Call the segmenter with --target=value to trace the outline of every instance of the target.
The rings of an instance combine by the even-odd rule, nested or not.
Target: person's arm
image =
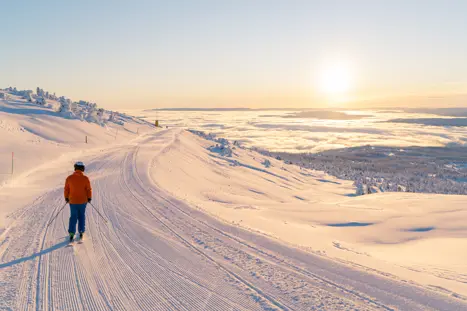
[[[69,179],[67,178],[65,183],[64,192],[64,197],[66,202],[68,203],[69,201],[70,190]]]
[[[92,189],[89,178],[86,178],[86,187],[88,202],[90,202],[92,198]]]

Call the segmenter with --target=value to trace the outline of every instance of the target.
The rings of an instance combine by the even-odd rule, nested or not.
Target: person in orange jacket
[[[80,239],[83,238],[85,230],[85,217],[86,205],[91,202],[92,196],[92,189],[89,178],[84,174],[85,166],[83,162],[76,162],[74,166],[74,173],[66,178],[64,190],[65,201],[70,204],[70,212],[69,227],[68,231],[70,236],[70,242],[73,241],[76,231],[76,225],[78,222],[78,230],[80,234]]]

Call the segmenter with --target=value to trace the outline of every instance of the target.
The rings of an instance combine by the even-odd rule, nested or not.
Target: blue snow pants
[[[76,232],[76,225],[78,221],[78,230],[80,233],[85,232],[85,217],[86,205],[88,204],[70,204],[70,212],[69,227],[68,232],[71,233],[75,234]]]

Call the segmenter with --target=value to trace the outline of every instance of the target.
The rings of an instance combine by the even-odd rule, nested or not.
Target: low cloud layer
[[[247,146],[263,148],[276,151],[293,152],[317,152],[334,149],[369,145],[378,146],[404,147],[409,146],[467,146],[467,127],[453,126],[430,126],[429,122],[416,122],[412,120],[432,120],[439,119],[432,114],[391,111],[365,111],[364,113],[352,111],[345,112],[346,115],[365,115],[358,119],[321,119],[304,117],[284,118],[291,112],[277,111],[269,111],[267,117],[260,111],[158,111],[158,117],[162,125],[176,126],[210,132],[229,139],[239,141]],[[156,113],[146,112],[146,119],[151,122],[155,121]],[[395,119],[405,120],[410,122],[394,122]]]
[[[329,111],[317,110],[315,111],[305,111],[284,116],[284,118],[308,118],[312,119],[335,120],[356,120],[368,117],[371,115],[349,114],[344,112],[336,111]]]
[[[388,121],[388,122],[397,123],[409,123],[426,125],[431,126],[450,126],[463,127],[467,127],[467,118],[417,118],[413,119],[393,119]]]

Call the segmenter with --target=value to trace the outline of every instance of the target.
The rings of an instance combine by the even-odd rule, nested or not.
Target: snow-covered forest
[[[77,119],[88,122],[97,124],[103,126],[108,122],[110,122],[121,125],[124,123],[125,115],[112,111],[108,111],[100,107],[95,103],[83,100],[75,101],[65,96],[57,96],[56,93],[45,90],[39,87],[36,88],[35,92],[32,90],[19,90],[15,87],[9,87],[2,90],[6,93],[1,93],[4,99],[8,99],[9,95],[19,96],[31,103],[53,109],[63,117],[70,119]]]
[[[353,181],[357,189],[355,194],[362,195],[380,192],[402,192],[452,194],[467,194],[467,160],[466,149],[462,147],[428,148],[421,147],[403,148],[364,146],[366,147],[347,148],[339,150],[332,150],[314,154],[310,153],[298,154],[279,152],[272,152],[257,148],[251,148],[263,155],[284,161],[284,164],[295,165],[305,168],[325,172],[340,179]],[[199,131],[191,131],[195,134],[217,143],[217,148],[227,154],[231,148],[240,147],[238,142],[231,143],[227,139],[215,137],[216,135]]]
[[[352,180],[357,188],[356,194],[360,195],[381,192],[404,192],[450,194],[467,194],[467,173],[465,148],[461,147],[455,148],[431,148],[417,147],[400,149],[390,147],[364,146],[366,147],[349,148],[338,150],[334,150],[313,154],[272,153],[260,149],[261,153],[279,158],[290,164],[295,164],[305,168],[324,171],[331,175],[341,179]]]

